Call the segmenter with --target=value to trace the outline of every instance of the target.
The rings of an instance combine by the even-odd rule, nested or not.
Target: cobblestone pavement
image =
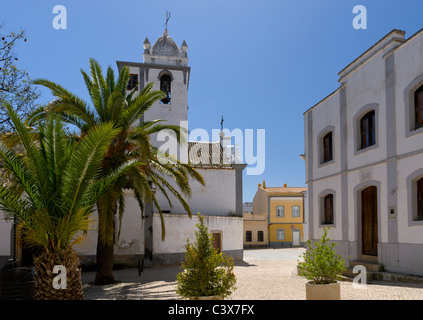
[[[237,290],[226,300],[305,300],[305,287],[306,279],[299,277],[296,272],[297,259],[304,249],[260,249],[244,251],[244,261],[236,263],[235,272],[237,279]],[[175,292],[176,285],[175,278],[180,269],[176,266],[157,266],[152,268],[145,268],[140,277],[137,269],[118,270],[114,271],[115,278],[121,282],[112,285],[100,286],[94,286],[89,284],[94,278],[95,272],[84,272],[82,276],[86,300],[154,300],[179,299]],[[423,285],[403,283],[373,282],[364,286],[354,287],[352,282],[341,282],[341,300],[423,300]]]

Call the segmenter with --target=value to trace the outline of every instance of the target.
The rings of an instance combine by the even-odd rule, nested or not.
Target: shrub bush
[[[213,246],[214,240],[207,227],[204,223],[204,218],[198,213],[199,223],[195,225],[197,227],[195,243],[190,243],[188,238],[185,250],[185,259],[180,268],[184,270],[177,275],[177,288],[176,292],[180,297],[197,299],[201,296],[216,296],[224,298],[232,293],[235,289],[236,278],[233,271],[234,267],[234,263],[233,258],[223,253],[219,253],[217,249]]]
[[[337,254],[334,248],[338,243],[329,243],[330,241],[327,235],[329,228],[324,228],[322,238],[313,245],[310,239],[306,243],[306,252],[301,256],[304,260],[298,263],[299,271],[299,275],[304,277],[312,283],[315,284],[328,284],[336,282],[337,279],[345,269],[345,262],[341,255]]]

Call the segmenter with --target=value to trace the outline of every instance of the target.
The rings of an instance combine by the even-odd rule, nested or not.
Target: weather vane
[[[221,123],[221,131],[223,131],[223,125],[224,119],[222,114]]]
[[[171,15],[169,11],[166,11],[166,20],[164,25],[166,28],[167,31],[168,20],[169,21]]]

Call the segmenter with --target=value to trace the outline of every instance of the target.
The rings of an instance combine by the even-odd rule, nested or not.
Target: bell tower
[[[144,55],[143,53],[144,79],[145,83],[153,82],[155,90],[159,89],[166,93],[166,97],[157,103],[154,107],[147,111],[145,115],[145,120],[149,120],[162,119],[173,125],[180,125],[180,121],[187,121],[187,113],[188,105],[187,99],[190,69],[188,65],[187,49],[187,45],[184,40],[179,48],[169,34],[166,28],[163,35],[151,46],[147,37],[144,43]]]
[[[143,62],[135,62],[117,61],[117,65],[119,70],[124,66],[129,67],[131,77],[128,86],[128,92],[137,86],[136,90],[141,91],[147,83],[154,83],[153,90],[160,90],[166,93],[166,97],[161,100],[156,102],[144,113],[144,117],[141,121],[165,120],[161,124],[181,126],[187,126],[188,116],[188,92],[190,72],[190,68],[188,65],[187,45],[184,39],[180,47],[178,46],[169,34],[166,27],[161,37],[158,38],[152,46],[148,38],[143,41]],[[184,146],[181,153],[179,144],[177,147],[177,155],[179,160],[187,160],[187,151]],[[157,134],[153,134],[151,137],[151,142],[159,148],[164,142],[158,140]]]
[[[116,61],[119,72],[125,66],[129,68],[130,78],[127,89],[128,94],[133,88],[139,92],[149,83],[154,83],[153,90],[160,90],[167,94],[161,101],[156,101],[144,114],[140,122],[144,122],[158,120],[165,120],[161,124],[180,126],[187,128],[188,114],[188,91],[190,72],[187,53],[188,46],[184,40],[179,48],[170,36],[168,32],[166,22],[166,27],[161,37],[158,38],[152,46],[148,38],[145,38],[143,45],[143,62]],[[144,225],[145,234],[144,243],[144,256],[145,266],[150,266],[152,262],[153,249],[152,246],[153,241],[152,232],[152,217],[155,210],[152,203],[148,202],[146,205]],[[188,143],[181,146],[176,142],[176,138],[169,142],[175,148],[169,149],[169,153],[177,157],[181,162],[188,162]],[[163,140],[158,133],[149,136],[152,144],[159,148],[170,140]]]

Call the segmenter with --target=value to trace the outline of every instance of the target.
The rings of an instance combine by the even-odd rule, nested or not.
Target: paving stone
[[[284,249],[260,249],[244,251],[244,261],[237,262],[234,271],[237,278],[236,290],[227,300],[305,300],[305,284],[307,280],[297,275],[297,259],[304,250],[300,248],[290,249]],[[137,269],[118,270],[114,271],[115,278],[121,282],[112,285],[104,286],[94,286],[89,284],[95,277],[95,272],[83,272],[82,276],[84,285],[85,300],[154,300],[181,299],[175,294],[176,284],[176,275],[181,269],[177,266],[156,266],[151,268],[145,268],[140,277]],[[423,284],[377,281],[357,286],[354,282],[341,282],[341,300],[423,300]]]

